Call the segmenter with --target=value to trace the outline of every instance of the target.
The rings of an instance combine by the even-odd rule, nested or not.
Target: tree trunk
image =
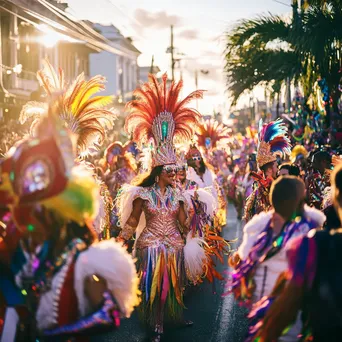
[[[279,92],[277,98],[276,113],[276,118],[279,118],[280,114],[280,94]]]

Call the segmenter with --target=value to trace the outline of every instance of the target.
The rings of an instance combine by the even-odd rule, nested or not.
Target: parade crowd
[[[1,131],[2,137],[0,170],[0,342],[25,341],[87,341],[97,334],[118,329],[121,321],[136,309],[151,341],[163,340],[165,322],[172,321],[178,326],[190,327],[195,323],[184,319],[184,297],[188,291],[207,282],[225,286],[225,296],[231,295],[248,311],[248,341],[342,341],[342,270],[339,259],[342,248],[341,220],[342,216],[342,161],[338,141],[331,145],[329,135],[319,136],[319,130],[299,139],[293,134],[293,120],[277,119],[251,124],[242,134],[234,133],[223,124],[212,119],[204,120],[199,112],[191,107],[191,101],[203,98],[204,91],[198,90],[181,99],[183,81],[169,83],[166,74],[159,80],[151,74],[149,80],[134,92],[134,99],[127,104],[125,124],[126,141],[112,141],[107,133],[116,128],[114,110],[108,109],[112,98],[98,94],[104,87],[104,78],[100,75],[86,81],[81,74],[74,82],[66,83],[62,70],[56,71],[45,61],[45,68],[38,72],[38,79],[46,94],[46,102],[28,102],[21,111],[19,121],[27,130],[24,135],[7,127]],[[224,239],[222,232],[226,225],[228,201],[234,205],[243,230],[242,244]],[[233,271],[228,275],[220,273],[217,265],[228,263]]]

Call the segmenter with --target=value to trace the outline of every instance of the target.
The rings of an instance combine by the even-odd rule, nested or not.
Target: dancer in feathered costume
[[[2,181],[0,185],[0,206],[5,214],[1,217],[2,235],[0,250],[0,290],[5,299],[7,308],[1,340],[10,342],[16,339],[37,339],[40,335],[49,340],[58,335],[59,341],[75,335],[89,336],[91,332],[118,328],[121,315],[128,317],[139,301],[138,294],[138,280],[133,260],[123,247],[113,240],[98,242],[96,236],[92,231],[92,222],[97,213],[99,189],[92,174],[81,165],[75,165],[73,147],[69,134],[57,117],[60,106],[58,100],[50,105],[49,116],[40,121],[38,129],[41,135],[24,141],[16,147],[12,154],[3,160],[0,166],[0,173]],[[28,311],[28,315],[18,325],[22,328],[17,333],[16,326],[20,318],[15,309],[21,305]]]
[[[212,119],[211,120],[207,120],[200,124],[196,132],[197,142],[197,146],[203,150],[207,161],[214,168],[215,180],[212,185],[215,189],[214,196],[217,195],[218,201],[218,207],[217,216],[218,224],[222,227],[226,225],[227,208],[226,195],[224,191],[224,177],[220,177],[218,163],[220,162],[215,158],[219,158],[220,154],[219,145],[227,142],[230,137],[230,135],[227,127]],[[197,168],[196,171],[197,175],[201,175]],[[206,178],[204,174],[202,178]]]
[[[133,147],[133,142],[130,141],[123,145],[121,142],[117,141],[108,146],[104,154],[106,164],[108,168],[105,174],[105,183],[109,190],[111,198],[114,202],[120,188],[125,184],[129,184],[137,174],[136,169],[136,163],[131,151]],[[120,229],[118,225],[117,207],[115,205],[110,214],[110,237],[117,237]]]
[[[110,191],[112,198],[115,199],[118,191],[123,184],[129,184],[133,179],[136,175],[136,168],[135,161],[133,156],[129,150],[131,146],[131,142],[127,142],[124,146],[121,142],[117,141],[108,146],[105,152],[105,157],[108,167],[108,169],[105,175],[105,181]]]
[[[218,185],[217,177],[212,167],[205,161],[199,148],[200,148],[209,156],[213,153],[213,149],[217,148],[217,144],[229,138],[227,130],[224,126],[219,124],[213,120],[208,120],[201,124],[196,132],[198,143],[198,147],[195,145],[191,145],[186,156],[189,167],[187,174],[187,179],[196,183],[199,189],[205,189],[210,192],[215,199],[217,210],[215,214],[214,221],[204,230],[204,238],[209,248],[207,249],[208,261],[206,277],[209,281],[214,283],[215,278],[223,281],[223,277],[216,270],[216,259],[223,263],[224,258],[224,254],[229,253],[229,242],[219,236],[221,229],[226,223],[226,197],[222,188]]]
[[[254,215],[264,211],[268,211],[271,207],[269,200],[269,192],[272,181],[276,178],[278,169],[277,160],[277,156],[283,157],[290,154],[291,150],[290,140],[287,136],[287,129],[282,120],[279,119],[264,125],[261,119],[259,123],[258,146],[257,155],[256,159],[260,172],[258,173],[253,172],[252,174],[257,183],[255,189],[246,202],[243,220],[247,223]]]
[[[274,209],[255,216],[248,222],[244,228],[244,232],[243,241],[238,250],[237,254],[231,258],[230,263],[235,269],[232,275],[232,279],[228,281],[229,289],[229,293],[233,292],[238,301],[250,308],[253,303],[270,294],[279,274],[287,268],[285,252],[288,244],[296,237],[304,235],[312,229],[322,227],[326,217],[318,210],[304,206],[305,200],[305,185],[299,178],[292,176],[284,176],[273,182],[270,195],[271,203]],[[299,332],[297,327],[289,332],[289,336],[295,336]],[[251,331],[255,324],[251,322]]]
[[[122,230],[119,236],[126,241],[136,234],[135,252],[140,280],[140,286],[143,296],[141,308],[142,312],[142,318],[150,324],[155,333],[153,340],[159,341],[163,331],[164,319],[168,317],[178,320],[182,319],[183,301],[183,288],[185,284],[186,272],[194,272],[197,267],[202,272],[205,255],[201,246],[195,241],[195,246],[199,251],[197,263],[194,267],[186,267],[186,261],[184,245],[189,229],[190,217],[188,213],[187,202],[183,195],[174,185],[177,168],[175,150],[173,145],[174,141],[190,140],[198,123],[201,114],[187,106],[190,101],[202,97],[203,91],[195,91],[183,100],[179,100],[179,94],[182,88],[183,82],[172,82],[168,89],[167,84],[167,76],[163,75],[160,85],[156,78],[151,75],[151,81],[145,84],[134,92],[137,99],[130,102],[127,107],[130,112],[126,119],[125,129],[131,133],[135,142],[148,144],[152,153],[152,169],[147,175],[143,175],[135,182],[136,186],[124,186],[117,197],[118,213]],[[191,325],[192,321],[185,324]]]
[[[105,89],[105,78],[99,75],[94,77],[87,81],[83,73],[81,74],[70,84],[65,80],[64,72],[60,68],[57,73],[48,61],[44,61],[44,68],[37,73],[37,78],[47,95],[49,100],[58,93],[58,100],[55,105],[59,117],[65,126],[73,133],[76,140],[77,151],[76,155],[78,160],[82,160],[84,156],[88,154],[89,148],[94,148],[96,144],[101,144],[105,137],[105,132],[106,128],[112,127],[115,116],[113,109],[105,109],[114,99],[110,96],[102,96],[97,94]],[[48,108],[48,103],[32,101],[26,104],[21,111],[19,121],[24,124],[28,119],[33,119],[31,126],[30,132],[32,136],[40,136],[45,132],[40,132],[39,124],[41,120],[47,112]],[[100,213],[104,215],[96,220],[96,232],[102,235],[109,238],[110,214],[112,207],[112,202],[105,184],[99,180],[101,200],[101,208]]]
[[[341,281],[342,271],[341,264],[335,261],[340,259],[342,248],[342,241],[341,228],[322,231],[316,229],[303,237],[297,239],[289,246],[287,254],[288,268],[279,278],[270,296],[265,298],[257,304],[252,317],[255,323],[253,331],[253,341],[277,341],[293,323],[295,317],[302,311],[303,328],[300,335],[300,341],[329,341],[336,342],[341,340],[341,331],[342,327],[340,318],[342,313],[342,304]],[[340,221],[342,217],[342,164],[335,167],[331,177],[332,189],[332,200]]]
[[[187,154],[188,165],[190,166],[187,175],[188,179],[195,182],[199,185],[199,188],[211,188],[214,198],[217,198],[218,204],[217,220],[220,227],[224,226],[226,223],[226,196],[223,191],[223,188],[219,186],[217,176],[215,173],[213,168],[208,166],[218,143],[228,139],[229,137],[228,131],[226,127],[213,120],[207,120],[200,124],[196,132],[197,144],[191,146]],[[200,150],[201,148],[206,158],[206,163]]]

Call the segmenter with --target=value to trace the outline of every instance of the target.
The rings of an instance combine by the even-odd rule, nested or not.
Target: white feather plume
[[[114,297],[122,313],[125,317],[129,317],[134,309],[139,303],[139,292],[138,288],[139,282],[133,258],[121,244],[114,241],[114,239],[100,241],[92,245],[85,251],[81,253],[76,262],[75,267],[75,289],[78,299],[80,314],[84,315],[88,314],[91,310],[89,302],[84,293],[84,283],[86,277],[95,274],[105,279],[107,283],[108,289]]]
[[[184,247],[184,257],[185,265],[187,276],[190,281],[195,282],[202,276],[204,272],[204,268],[206,261],[206,255],[203,246],[206,242],[204,240],[198,237],[193,237],[190,231],[187,236],[186,243]]]
[[[117,208],[120,225],[122,227],[124,227],[132,212],[133,208],[133,202],[135,198],[139,197],[139,193],[142,188],[137,186],[133,186],[128,184],[124,184],[120,190],[117,196],[115,201],[115,205]],[[146,214],[142,213],[136,231],[136,241],[146,226],[146,220],[145,215]]]

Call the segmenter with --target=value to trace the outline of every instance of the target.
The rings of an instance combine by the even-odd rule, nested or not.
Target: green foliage
[[[283,83],[289,78],[295,84],[300,82],[304,90],[304,96],[308,97],[312,93],[314,84],[318,78],[326,78],[333,101],[334,108],[337,108],[337,103],[340,94],[338,88],[340,83],[342,62],[341,58],[342,34],[342,0],[336,1],[307,1],[300,15],[295,10],[292,19],[288,21],[281,17],[272,15],[258,17],[254,19],[240,21],[232,30],[226,34],[225,67],[227,78],[227,87],[234,104],[245,91],[251,90],[258,85],[264,85],[273,92],[279,92]]]

